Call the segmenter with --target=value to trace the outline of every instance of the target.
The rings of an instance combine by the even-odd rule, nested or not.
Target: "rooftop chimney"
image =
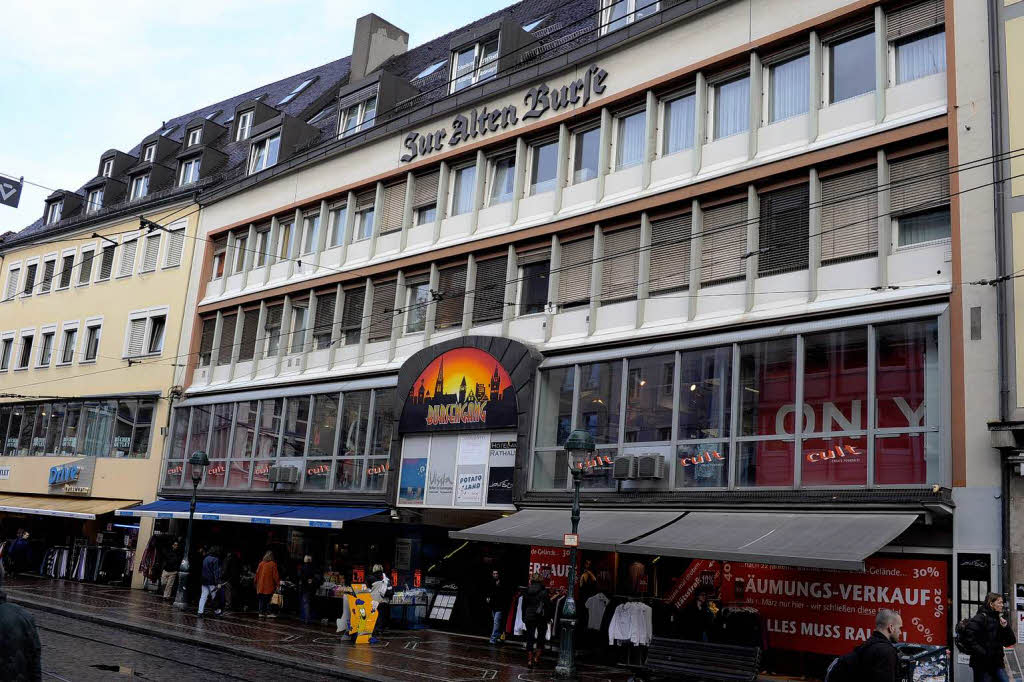
[[[358,81],[375,70],[390,57],[404,53],[408,47],[409,34],[372,13],[359,18],[356,23],[351,59],[351,67],[350,82]]]

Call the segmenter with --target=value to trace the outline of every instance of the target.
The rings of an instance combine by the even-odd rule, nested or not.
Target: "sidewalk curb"
[[[141,634],[201,647],[273,664],[288,666],[306,672],[328,675],[336,679],[355,682],[393,682],[393,678],[373,674],[339,670],[332,667],[285,656],[275,656],[259,650],[244,646],[236,646],[214,641],[208,641],[175,632],[128,623],[114,619],[74,610],[36,602],[8,592],[7,597],[8,601],[24,607]]]

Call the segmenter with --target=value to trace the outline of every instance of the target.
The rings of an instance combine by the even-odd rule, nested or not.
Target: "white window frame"
[[[595,169],[595,177],[577,182],[575,178],[576,171],[575,167],[576,159],[577,137],[595,130],[598,131],[598,144],[599,150],[601,142],[600,121],[592,121],[570,130],[569,141],[569,148],[566,154],[568,162],[566,183],[570,186],[584,183],[592,180],[596,180],[599,174],[600,168]]]
[[[416,226],[430,224],[436,221],[437,211],[437,204],[436,201],[429,204],[425,204],[416,208],[414,218]],[[427,221],[421,221],[421,216],[424,211],[433,209],[434,213],[434,219]]]
[[[88,286],[92,283],[95,273],[95,267],[97,251],[97,247],[95,243],[91,243],[83,246],[79,249],[79,253],[76,262],[77,273],[73,275],[74,287],[83,287]],[[83,272],[82,267],[85,260],[86,253],[91,253],[92,257],[90,264],[90,272],[87,280],[82,281],[81,276]]]
[[[339,137],[343,138],[369,128],[372,127],[377,117],[377,95],[376,94],[356,104],[351,105],[344,111],[339,112]],[[356,125],[349,129],[346,127],[352,118],[349,113],[353,108],[357,109],[355,116],[356,121]],[[374,104],[373,110],[373,115],[370,119],[366,119],[367,105],[372,101]]]
[[[55,272],[56,283],[53,289],[59,291],[70,289],[74,282],[74,275],[75,265],[77,261],[77,248],[69,248],[62,251],[60,255],[58,264],[61,268]],[[68,285],[62,287],[61,282],[65,268],[66,258],[70,256],[72,259],[70,269],[71,273]]]
[[[197,182],[199,178],[201,163],[201,155],[181,161],[178,180],[178,186],[183,186]]]
[[[551,301],[546,299],[541,310],[536,312],[526,313],[521,312],[523,305],[523,296],[525,292],[525,270],[527,266],[520,264],[517,268],[517,280],[516,287],[514,315],[518,318],[530,317],[536,315],[546,314],[550,308],[556,305]],[[551,256],[549,253],[547,262],[549,277],[551,273]],[[550,298],[550,292],[546,297]]]
[[[202,127],[198,127],[188,131],[187,136],[187,142],[186,147],[191,147],[200,144],[202,136]]]
[[[822,66],[821,91],[821,103],[823,107],[829,106],[872,94],[874,89],[842,100],[832,101],[831,94],[831,64],[834,45],[840,44],[873,33],[876,44],[879,37],[873,27],[866,27],[862,30],[822,44],[821,62]]]
[[[290,217],[284,220],[279,220],[276,248],[274,254],[275,262],[284,262],[297,259],[302,245],[298,243],[301,237],[301,226],[296,224],[294,218]]]
[[[248,139],[252,126],[254,114],[254,110],[250,109],[239,113],[236,128],[235,142]]]
[[[185,258],[185,242],[188,237],[185,231],[188,223],[188,218],[180,218],[166,227],[167,238],[165,242],[167,246],[164,250],[164,258],[160,269],[169,269],[179,267]],[[182,243],[181,255],[178,263],[171,264],[167,262],[171,252],[170,245],[173,236],[179,232],[181,233]]]
[[[509,149],[494,153],[487,157],[487,174],[486,178],[484,203],[486,207],[501,205],[511,202],[515,192],[514,184],[514,178],[517,171],[516,164],[516,154],[514,149]],[[512,160],[513,188],[506,199],[494,202],[494,193],[495,183],[497,178],[496,173],[498,163],[507,160]]]
[[[17,363],[13,370],[18,371],[24,371],[30,369],[32,365],[32,354],[35,348],[30,348],[28,356],[24,365],[21,364],[21,360],[24,355],[24,339],[31,336],[32,342],[32,346],[35,346],[35,341],[38,336],[36,328],[33,327],[29,328],[24,328],[18,331],[17,340],[21,343],[16,343],[15,347],[17,354]]]
[[[226,276],[225,274],[227,265],[226,260],[227,251],[226,247],[214,252],[212,261],[211,274],[210,272],[211,280],[209,281],[216,281]],[[219,269],[220,274],[217,273]]]
[[[749,116],[752,80],[749,71],[742,74],[737,74],[730,77],[713,81],[708,83],[706,97],[707,102],[706,135],[706,141],[710,142],[725,139],[746,133],[750,133],[749,121],[746,129],[723,137],[716,137],[715,123],[718,105],[718,88],[747,78],[748,82],[748,97],[746,110]]]
[[[165,305],[144,309],[136,310],[129,312],[124,334],[122,354],[122,358],[153,357],[161,355],[163,350],[166,346],[167,322],[169,318],[169,306]],[[146,324],[143,342],[143,352],[139,355],[129,355],[129,346],[132,322],[139,320],[146,320]],[[148,348],[150,347],[153,328],[152,318],[161,316],[165,318],[164,328],[164,335],[159,352],[149,353]]]
[[[371,238],[376,227],[376,207],[372,206],[356,212],[354,219],[352,242],[364,241]],[[361,236],[363,231],[365,218],[366,214],[372,212],[374,216],[373,222],[370,226],[369,232],[365,236]]]
[[[78,353],[78,345],[80,338],[80,320],[66,321],[62,323],[57,360],[54,366],[68,366],[74,363]],[[63,359],[66,353],[67,343],[67,333],[72,331],[76,333],[71,345],[71,358],[68,362]]]
[[[348,201],[342,201],[328,206],[328,213],[327,236],[325,242],[325,248],[328,249],[340,246],[344,243],[346,225],[348,217]],[[321,229],[324,229],[325,225],[321,221]],[[337,235],[337,239],[332,239],[333,235]],[[339,215],[338,211],[345,211]]]
[[[465,45],[458,49],[452,50],[449,60],[449,72],[450,76],[449,93],[453,93],[471,88],[480,83],[491,79],[497,76],[501,53],[500,33],[487,35],[474,43]],[[470,83],[466,87],[456,88],[457,81],[464,76],[456,75],[456,67],[458,56],[471,48],[474,52]],[[480,74],[482,65],[480,61],[484,46],[492,42],[497,42],[494,58],[486,64],[489,65],[493,63],[495,67],[494,72],[481,79]]]
[[[161,355],[166,343],[167,325],[168,320],[166,314],[154,313],[149,318],[145,342],[146,356],[157,356]],[[155,319],[163,317],[163,326],[159,340],[159,347],[155,350],[150,350],[154,339],[153,335],[155,327]]]
[[[767,126],[801,116],[807,115],[808,111],[788,117],[772,121],[772,101],[775,91],[773,72],[774,68],[805,57],[809,57],[809,52],[802,52],[797,54],[791,54],[782,59],[778,59],[762,66],[761,120],[761,126]],[[808,64],[808,79],[814,77]]]
[[[102,203],[104,191],[102,188],[89,191],[86,198],[86,213],[94,213],[98,211],[103,207]]]
[[[667,93],[659,98],[657,110],[656,143],[656,157],[661,158],[688,151],[692,151],[696,145],[695,137],[698,120],[700,112],[696,110],[697,99],[695,84],[691,86]],[[690,146],[671,152],[667,151],[668,137],[668,126],[669,106],[672,102],[689,96],[694,96],[694,133],[690,141]]]
[[[252,262],[252,268],[266,267],[270,254],[270,247],[269,243],[271,230],[268,226],[266,229],[257,229],[254,234],[255,242],[253,246],[254,252]]]
[[[455,200],[458,187],[457,177],[460,172],[469,168],[476,169],[476,162],[474,160],[462,163],[451,168],[450,173],[450,186],[447,204],[447,215],[453,217],[457,215],[467,215],[473,211],[473,206],[469,210],[458,214],[455,213]],[[475,202],[476,190],[476,185],[479,181],[479,177],[474,177],[474,185],[470,189],[471,195],[470,200]]]
[[[151,143],[144,148],[143,153],[143,162],[153,162],[155,159],[156,143]]]
[[[899,215],[891,218],[891,240],[890,253],[903,252],[943,244],[950,244],[952,235],[945,237],[903,245],[899,245],[899,224],[901,219],[925,213],[936,212],[943,209],[950,213],[950,228],[951,230],[952,214],[950,208],[950,204],[943,204],[924,209],[913,211],[907,211]]]
[[[405,335],[421,334],[425,333],[427,321],[427,313],[425,308],[429,306],[431,300],[429,280],[421,277],[418,275],[412,283],[407,283],[405,287],[406,291],[406,302],[402,323],[402,330]],[[416,330],[409,330],[410,317],[409,316],[413,306],[420,306],[420,304],[413,301],[413,295],[415,290],[420,287],[427,287],[427,298],[423,313],[423,328]]]
[[[160,261],[160,253],[163,247],[162,232],[157,230],[151,234],[141,235],[139,238],[141,249],[141,255],[137,250],[136,257],[138,269],[138,274],[146,274],[154,272],[158,269]],[[157,244],[157,257],[156,259],[157,265],[150,269],[145,269],[145,256],[150,240],[156,240]]]
[[[323,227],[319,209],[302,214],[301,239],[299,246],[299,251],[300,255],[306,255],[314,253],[319,250],[319,240],[320,232]]]
[[[525,180],[524,185],[526,196],[534,196],[539,193],[535,190],[534,165],[536,152],[538,148],[547,146],[553,143],[556,147],[556,174],[554,180],[555,185],[550,188],[540,192],[542,194],[556,190],[557,180],[557,163],[558,157],[561,151],[558,147],[559,138],[555,137],[547,136],[530,141],[527,145],[527,149],[526,160],[527,164],[524,170],[524,176]]]
[[[610,165],[613,172],[634,167],[642,163],[642,158],[639,163],[635,163],[623,166],[619,157],[619,139],[620,127],[624,119],[640,113],[646,114],[646,107],[643,103],[620,111],[615,112],[612,118],[610,149]]]
[[[48,368],[52,365],[57,344],[58,343],[57,332],[58,325],[55,323],[45,325],[41,326],[39,333],[39,343],[35,353],[36,357],[35,368],[40,369]],[[49,352],[50,356],[44,364],[43,360],[43,352],[44,348],[43,339],[48,334],[52,335]]]
[[[280,154],[280,132],[279,132],[252,143],[250,147],[248,166],[248,174],[254,174],[271,167],[277,164]],[[275,140],[277,141],[277,155],[272,163],[269,160],[270,143]],[[257,169],[256,165],[259,147],[264,147],[265,151],[261,165]]]
[[[231,265],[231,270],[232,274],[238,274],[244,271],[244,265],[247,252],[249,248],[248,239],[249,234],[247,230],[235,235],[234,248],[234,261]]]
[[[81,344],[79,358],[79,364],[92,364],[96,363],[99,356],[98,350],[102,340],[102,336],[103,316],[95,316],[86,319],[82,326],[83,333],[79,334]],[[96,351],[96,356],[92,358],[88,357],[89,332],[91,328],[97,328]]]
[[[135,273],[136,263],[140,257],[138,248],[139,244],[137,242],[135,252],[131,267],[127,269],[127,274],[121,274],[122,269],[121,265],[125,257],[126,250],[126,246],[129,242],[138,241],[141,233],[136,231],[122,236],[121,241],[122,250],[120,254],[116,259],[115,269],[113,273],[113,279],[119,279],[131,277]]]
[[[925,38],[933,34],[946,32],[946,27],[944,23],[943,25],[935,26],[899,37],[893,40],[887,40],[887,83],[889,88],[914,81],[905,81],[902,83],[897,83],[897,43],[903,43],[918,39]],[[928,75],[932,76],[944,73],[948,70],[948,62],[944,71]]]
[[[5,331],[0,336],[0,372],[7,372],[12,369],[15,356],[17,334],[17,330]],[[8,342],[10,343],[10,355],[7,359],[7,367],[3,366],[3,345]]]
[[[34,294],[42,273],[40,266],[41,265],[39,256],[25,260],[23,267],[26,277],[26,282],[19,282],[19,286],[18,293],[20,297],[25,298],[32,296]],[[28,270],[32,265],[36,265],[36,270],[32,287],[28,292],[25,292],[25,287],[27,284],[27,276]]]
[[[59,281],[58,276],[57,268],[59,257],[57,252],[52,252],[43,256],[41,266],[39,273],[39,294],[44,295],[50,293],[54,288],[55,281]],[[46,264],[51,261],[54,263],[53,274],[48,288],[44,290],[42,285],[45,277]]]
[[[7,274],[4,285],[5,287],[3,291],[4,301],[9,301],[17,299],[21,293],[21,281],[22,261],[15,261],[10,264],[7,269]],[[11,296],[6,295],[9,291],[13,292]],[[12,288],[12,278],[15,280]]]
[[[627,27],[637,20],[636,13],[636,0],[602,0],[600,34],[604,35]],[[611,17],[612,7],[620,1],[626,3],[626,13],[620,20],[625,22],[621,25],[613,29],[611,27]],[[639,18],[644,18],[660,11],[660,2],[655,2],[643,8],[645,10],[650,9],[649,13]]]
[[[103,162],[101,173],[102,177],[108,177],[108,178],[112,176],[113,167],[114,159],[108,159]]]
[[[63,208],[63,199],[47,204],[47,211],[45,224],[49,225],[54,224],[60,221]]]
[[[135,201],[145,198],[148,194],[150,174],[146,173],[140,175],[134,176],[131,180],[129,197],[129,201]],[[137,193],[137,188],[141,188],[141,193]]]

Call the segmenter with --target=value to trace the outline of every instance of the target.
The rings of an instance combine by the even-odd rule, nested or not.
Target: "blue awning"
[[[345,522],[367,517],[388,510],[381,508],[303,506],[261,504],[198,502],[194,518],[198,520],[223,521],[275,525],[332,528],[342,528]],[[189,519],[189,505],[187,501],[160,500],[135,507],[116,510],[115,516]]]

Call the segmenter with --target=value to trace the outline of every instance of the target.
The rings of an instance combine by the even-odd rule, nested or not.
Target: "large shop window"
[[[156,398],[131,399],[124,398],[117,400],[92,400],[0,405],[0,452],[6,456],[77,456],[131,458],[143,458],[148,456]]]
[[[206,488],[241,490],[271,490],[270,467],[288,466],[300,469],[298,489],[321,491],[382,491],[385,487],[393,424],[393,392],[391,388],[339,393],[326,393],[182,407],[175,410],[163,484],[165,488],[187,487],[191,484],[187,455],[196,450],[206,450],[212,459],[202,485]],[[138,416],[134,427],[136,436],[140,430]],[[152,422],[152,407],[144,417]],[[136,414],[142,415],[143,405]]]
[[[600,450],[613,457],[621,451],[674,453],[675,460],[657,486],[663,489],[775,487],[920,486],[944,483],[945,434],[940,415],[943,382],[947,381],[941,365],[937,319],[930,319],[873,326],[861,326],[607,362],[573,365],[542,370],[539,375],[532,490],[566,489],[570,484],[563,444],[573,428],[590,430]],[[590,487],[611,487],[611,480],[590,480]]]

